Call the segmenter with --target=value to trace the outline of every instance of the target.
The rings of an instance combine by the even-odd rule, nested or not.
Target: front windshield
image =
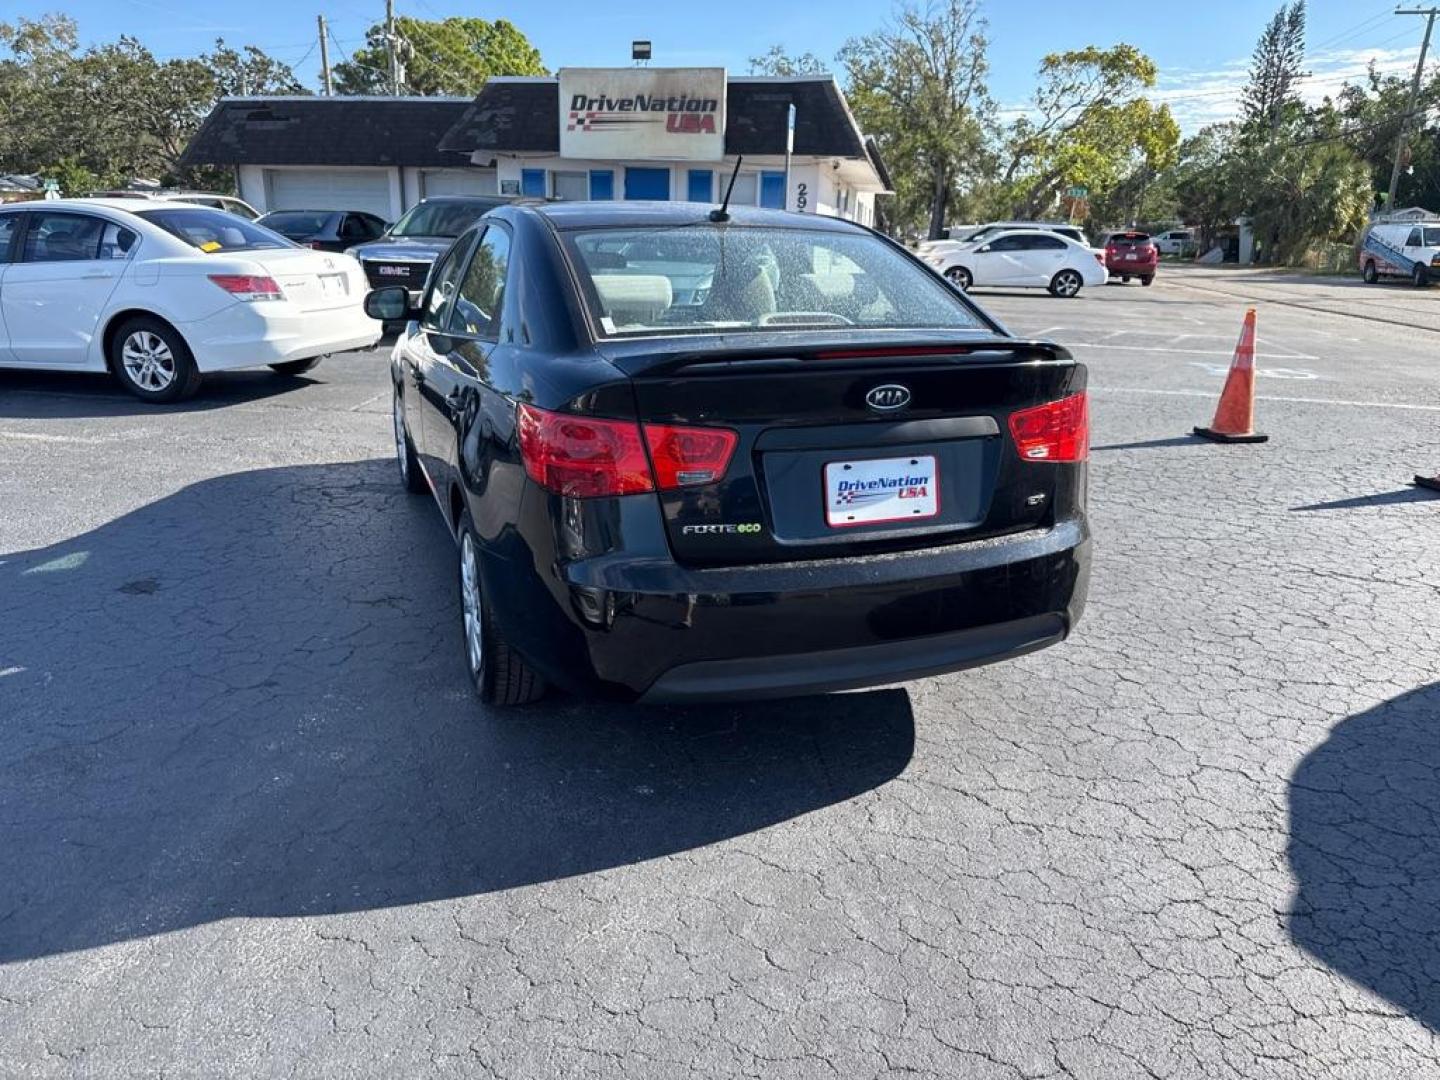
[[[437,202],[419,204],[403,215],[392,229],[390,235],[398,237],[433,237],[456,238],[489,208],[483,204],[473,203],[449,203]]]
[[[679,228],[623,228],[565,233],[565,244],[587,288],[588,298],[604,336],[741,331],[825,327],[976,329],[984,326],[979,317],[941,280],[874,236],[860,233],[783,228],[726,226],[699,223]]]
[[[233,214],[206,208],[185,206],[138,210],[136,214],[206,253],[286,248],[295,247],[293,243],[278,234]]]

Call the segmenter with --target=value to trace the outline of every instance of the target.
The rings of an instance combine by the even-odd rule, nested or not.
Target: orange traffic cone
[[[1253,428],[1255,367],[1254,358],[1256,311],[1252,308],[1247,310],[1226,382],[1211,427],[1194,427],[1194,434],[1219,442],[1250,443],[1267,441],[1269,436],[1256,433]]]

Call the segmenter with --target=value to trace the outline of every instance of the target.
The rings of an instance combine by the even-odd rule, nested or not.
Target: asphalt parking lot
[[[1016,331],[1055,337],[1091,365],[1094,570],[1087,616],[1068,643],[1015,662],[895,688],[785,703],[646,711],[560,700],[488,716],[472,700],[461,651],[450,544],[439,515],[395,482],[383,352],[333,358],[302,379],[236,372],[176,410],[146,408],[99,378],[0,374],[0,1070],[6,1076],[553,1076],[1369,1078],[1440,1076],[1440,503],[1406,484],[1414,472],[1440,473],[1440,292],[1190,269],[1060,302],[1041,292],[977,294]],[[1210,418],[1248,300],[1259,306],[1257,446],[1214,446],[1185,437]]]

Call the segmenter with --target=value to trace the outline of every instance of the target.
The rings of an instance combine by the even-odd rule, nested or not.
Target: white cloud
[[[1228,60],[1210,69],[1180,69],[1163,72],[1150,96],[1157,101],[1168,103],[1183,132],[1188,135],[1208,124],[1235,119],[1239,114],[1241,93],[1247,78],[1250,60],[1246,57]],[[1363,82],[1371,62],[1381,74],[1405,75],[1412,72],[1418,55],[1418,46],[1401,49],[1340,49],[1324,51],[1307,56],[1305,64],[1307,75],[1298,86],[1301,97],[1309,104],[1318,104],[1327,96],[1334,97],[1347,82]]]

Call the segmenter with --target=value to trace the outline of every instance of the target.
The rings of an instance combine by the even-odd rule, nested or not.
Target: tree
[[[892,25],[846,42],[838,58],[846,76],[851,107],[864,131],[874,135],[895,179],[897,201],[889,216],[903,230],[926,220],[928,236],[938,237],[962,183],[985,176],[991,162],[985,146],[986,125],[993,108],[986,91],[986,23],[979,13],[978,0],[942,0],[922,10],[908,3],[899,8]]]
[[[1008,189],[1014,213],[1029,218],[1053,208],[1065,186],[1080,184],[1099,198],[1140,169],[1151,179],[1174,161],[1180,131],[1166,105],[1155,106],[1144,94],[1158,79],[1155,62],[1129,44],[1118,44],[1106,50],[1094,46],[1043,57],[1031,114],[1014,121],[1005,140],[1008,162],[1000,182]]]
[[[1304,46],[1306,17],[1305,0],[1295,0],[1293,4],[1280,6],[1258,40],[1253,55],[1248,82],[1242,94],[1242,115],[1246,125],[1274,130],[1279,127],[1286,113],[1301,107],[1295,87],[1303,76]]]
[[[402,16],[395,20],[403,73],[403,91],[410,94],[467,96],[476,94],[492,75],[548,75],[539,52],[510,21],[454,16],[436,22]],[[366,33],[367,46],[356,50],[351,59],[335,64],[332,75],[338,94],[383,94],[391,91],[386,29],[384,22],[372,25]]]
[[[826,63],[808,51],[798,55],[788,54],[782,44],[775,44],[763,55],[749,57],[750,74],[772,76],[789,77],[825,73],[828,69]]]

